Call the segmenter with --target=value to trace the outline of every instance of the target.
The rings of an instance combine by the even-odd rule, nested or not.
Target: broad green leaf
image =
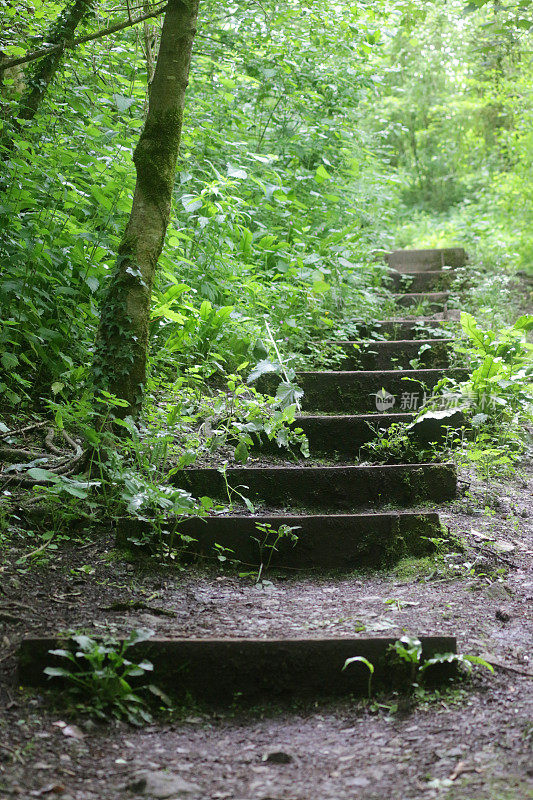
[[[331,177],[323,165],[319,165],[315,173],[315,179],[320,185],[326,181],[331,179]]]
[[[45,481],[57,484],[61,482],[61,477],[53,472],[52,471],[36,467],[27,470],[26,474],[31,478],[40,481]]]

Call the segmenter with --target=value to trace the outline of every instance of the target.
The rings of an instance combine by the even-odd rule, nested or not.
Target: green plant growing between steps
[[[348,666],[354,663],[361,663],[365,665],[369,671],[368,686],[368,699],[371,700],[372,688],[372,679],[374,672],[374,666],[369,660],[364,657],[360,656],[347,658],[342,668],[342,671],[346,670]]]
[[[368,426],[376,437],[365,444],[360,450],[361,455],[372,462],[385,463],[409,463],[435,459],[435,449],[428,447],[424,448],[414,440],[411,434],[411,424],[402,422],[395,422],[384,428],[377,428],[367,422]]]
[[[523,426],[533,419],[532,402],[533,376],[533,345],[527,341],[527,333],[533,329],[533,315],[520,316],[514,325],[502,328],[498,331],[482,330],[473,316],[463,312],[461,316],[461,326],[470,343],[458,346],[458,351],[468,356],[474,368],[468,380],[462,383],[448,382],[448,399],[456,405],[469,405],[474,436],[459,443],[457,458],[466,465],[473,465],[484,481],[487,489],[493,476],[511,473],[526,447],[526,440],[523,434]]]
[[[289,540],[294,547],[298,540],[298,535],[294,533],[301,526],[290,526],[286,524],[281,524],[277,530],[269,523],[262,523],[256,522],[255,526],[258,532],[262,534],[262,538],[253,537],[259,546],[259,550],[260,566],[256,578],[256,584],[260,583],[262,578],[263,573],[269,569],[274,554],[278,549],[279,543],[284,540]]]
[[[417,637],[403,636],[389,647],[400,661],[409,666],[411,686],[415,689],[424,679],[427,671],[430,667],[441,664],[452,663],[462,664],[470,672],[473,666],[483,666],[493,673],[495,669],[488,662],[477,656],[452,653],[437,654],[430,658],[422,661],[422,643]]]
[[[409,672],[410,690],[417,690],[424,679],[427,671],[431,666],[454,663],[461,664],[470,672],[474,666],[481,666],[487,668],[491,673],[495,672],[492,665],[480,657],[476,656],[453,653],[438,654],[422,661],[422,643],[417,637],[403,636],[391,645],[389,649],[398,659],[402,663],[408,666]],[[368,689],[368,699],[371,699],[372,691],[372,680],[375,670],[374,666],[367,658],[360,656],[355,656],[345,660],[342,671],[346,670],[351,664],[361,663],[369,669]]]
[[[67,685],[67,697],[74,702],[74,708],[102,720],[111,718],[124,719],[134,725],[140,725],[153,721],[146,698],[142,696],[149,692],[170,707],[170,701],[156,685],[144,683],[134,688],[132,680],[143,678],[153,671],[153,664],[146,659],[136,663],[126,657],[128,650],[134,645],[147,640],[154,634],[152,630],[136,629],[121,643],[111,638],[100,640],[84,634],[73,635],[66,643],[65,647],[49,651],[50,655],[67,662],[65,667],[48,667],[43,671],[51,678],[61,678]]]

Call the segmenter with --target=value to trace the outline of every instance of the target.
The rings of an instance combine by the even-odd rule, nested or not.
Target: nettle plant
[[[239,372],[249,366],[245,361],[234,374],[227,375],[223,380],[224,387],[201,392],[187,385],[187,379],[183,379],[179,393],[176,384],[164,390],[164,397],[154,396],[147,411],[146,425],[159,430],[159,437],[166,439],[168,463],[180,469],[194,464],[199,458],[220,455],[243,464],[247,462],[252,449],[273,445],[290,456],[309,456],[308,442],[303,430],[295,424],[298,407],[296,402],[288,402],[302,395],[295,387],[272,396],[257,391],[255,387],[246,383]],[[148,430],[142,436],[148,436]]]

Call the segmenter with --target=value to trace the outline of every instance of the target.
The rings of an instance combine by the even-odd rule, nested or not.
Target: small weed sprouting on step
[[[360,455],[372,462],[388,464],[405,463],[416,463],[435,459],[435,450],[430,447],[423,447],[412,438],[409,423],[398,422],[390,425],[386,428],[378,429],[367,423],[375,435],[374,439],[366,443],[360,450]]]
[[[229,510],[233,510],[236,496],[238,498],[243,502],[247,509],[251,514],[255,514],[255,507],[248,497],[246,497],[239,489],[248,489],[249,487],[244,485],[240,485],[232,488],[229,484],[227,476],[227,463],[226,463],[218,469],[223,478],[226,493],[228,500],[228,506]]]
[[[262,534],[262,538],[253,537],[258,544],[259,548],[259,553],[260,565],[257,573],[241,573],[241,576],[253,575],[257,584],[261,583],[263,574],[269,569],[274,554],[278,549],[279,543],[284,539],[289,539],[293,546],[298,542],[298,535],[293,532],[302,526],[290,526],[286,524],[280,525],[278,529],[274,529],[272,525],[268,523],[260,523],[256,522],[255,526],[258,532]]]
[[[121,643],[112,638],[100,640],[81,633],[70,637],[63,648],[48,651],[57,659],[62,659],[66,666],[49,666],[43,671],[51,678],[60,678],[67,686],[66,697],[73,705],[74,710],[104,721],[111,718],[124,719],[134,725],[140,725],[153,721],[145,694],[149,692],[170,708],[170,699],[154,684],[133,685],[153,671],[153,664],[146,659],[136,663],[126,657],[127,651],[134,645],[151,638],[153,630],[136,629]]]
[[[362,663],[367,667],[369,671],[368,688],[368,699],[371,699],[372,687],[372,679],[374,672],[374,665],[367,659],[361,656],[357,656],[346,659],[342,669],[344,671],[349,665],[357,662]]]

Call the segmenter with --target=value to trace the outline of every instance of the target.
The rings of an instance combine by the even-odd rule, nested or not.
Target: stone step
[[[415,416],[411,413],[399,413],[359,415],[318,415],[298,416],[294,426],[301,428],[308,438],[311,455],[326,455],[332,458],[346,457],[356,459],[362,446],[376,438],[376,431],[385,430],[393,423],[411,424]],[[429,418],[414,424],[410,430],[411,435],[421,444],[432,442],[440,443],[444,437],[446,427],[460,428],[466,424],[462,411],[457,411],[441,420]],[[274,442],[273,452],[280,452]]]
[[[417,292],[439,291],[448,289],[452,282],[454,277],[452,270],[448,269],[446,270],[430,270],[421,272],[403,273],[395,271],[390,274],[390,282],[394,291],[413,292]]]
[[[363,338],[374,339],[379,335],[385,336],[390,340],[399,340],[426,339],[428,331],[433,331],[436,333],[442,330],[442,336],[445,337],[444,321],[433,319],[429,317],[421,318],[378,320],[368,323],[360,322],[359,335]]]
[[[346,659],[358,656],[367,659],[374,667],[372,688],[409,689],[412,679],[411,671],[394,658],[390,650],[396,638],[386,637],[358,638],[252,639],[226,639],[156,638],[136,644],[128,652],[128,658],[136,662],[147,659],[153,663],[152,682],[177,700],[223,706],[230,704],[264,702],[270,705],[279,698],[293,700],[297,698],[325,699],[331,697],[368,694],[369,670],[363,663],[355,663],[343,670]],[[48,651],[65,647],[65,639],[58,636],[45,638],[25,638],[20,645],[18,683],[27,686],[64,686],[60,678],[49,679],[43,672],[46,666],[64,666],[64,660],[50,655]],[[456,638],[448,636],[421,636],[423,661],[439,653],[456,652]],[[428,677],[433,684],[448,680],[456,674],[456,666],[448,664],[428,669]]]
[[[310,509],[322,508],[343,509],[373,509],[378,504],[391,504],[406,508],[422,502],[441,502],[456,497],[456,469],[452,463],[428,463],[370,466],[325,466],[231,467],[226,469],[225,478],[217,468],[189,468],[176,472],[171,479],[173,484],[189,491],[195,496],[206,496],[214,498],[228,499],[227,485],[253,502],[263,501],[271,505],[303,505]],[[233,495],[234,502],[238,500],[238,496]]]
[[[409,307],[416,306],[422,303],[428,304],[435,308],[442,308],[449,300],[450,296],[450,292],[417,292],[413,293],[405,293],[393,294],[396,304],[402,307]]]
[[[368,370],[392,369],[396,363],[405,368],[409,368],[411,360],[418,359],[420,368],[434,368],[448,366],[450,348],[454,340],[450,338],[446,339],[388,340],[339,341],[334,343],[346,351],[346,359],[339,364],[339,369],[346,371],[359,369]]]
[[[333,413],[382,412],[388,411],[417,410],[424,402],[424,394],[429,395],[438,382],[447,376],[459,380],[466,380],[469,372],[465,369],[434,369],[361,371],[310,371],[297,373],[297,382],[303,388],[302,409],[306,411]],[[277,381],[269,380],[261,383],[261,388],[275,393]],[[407,399],[409,403],[406,409]]]
[[[389,266],[401,272],[405,272],[429,270],[436,270],[440,269],[444,266],[457,267],[461,267],[465,265],[467,260],[467,256],[464,248],[435,248],[437,249],[407,250],[397,250],[385,256],[385,259]]]
[[[273,566],[290,569],[308,569],[324,571],[385,568],[406,557],[422,557],[435,551],[431,539],[442,536],[438,514],[433,512],[407,512],[389,511],[384,513],[330,514],[238,515],[212,516],[167,523],[168,541],[171,537],[182,559],[216,560],[215,544],[228,549],[227,557],[255,567],[267,561]],[[116,538],[117,546],[124,547],[130,542],[149,541],[153,528],[150,522],[127,518],[118,520]],[[282,525],[295,528],[296,542],[286,535],[277,541],[277,533]],[[271,525],[271,532],[258,530],[257,524]],[[189,537],[193,540],[180,544],[180,535]]]

